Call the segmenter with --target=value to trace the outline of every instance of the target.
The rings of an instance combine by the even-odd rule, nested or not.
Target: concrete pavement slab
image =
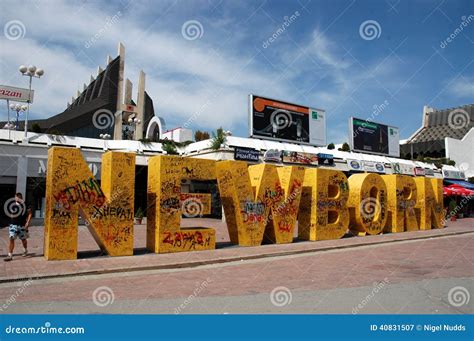
[[[409,240],[439,238],[451,235],[474,233],[474,218],[467,218],[452,222],[448,222],[448,227],[434,230],[384,234],[372,236],[350,237],[334,240],[311,242],[306,241],[287,244],[280,244],[264,245],[256,247],[246,247],[230,246],[225,223],[215,219],[183,219],[183,226],[206,226],[216,228],[218,244],[217,250],[164,254],[146,253],[144,248],[146,229],[144,225],[135,227],[135,255],[127,257],[116,257],[100,256],[100,250],[84,226],[80,227],[79,238],[79,259],[63,261],[46,261],[42,256],[43,227],[31,227],[30,249],[31,255],[25,258],[18,255],[23,251],[18,241],[14,261],[0,263],[0,283],[31,278],[47,278],[93,274],[161,269],[196,267],[202,265],[295,254],[317,252],[345,248],[352,248],[376,244],[393,243]],[[6,255],[8,232],[5,228],[0,231],[1,254]]]

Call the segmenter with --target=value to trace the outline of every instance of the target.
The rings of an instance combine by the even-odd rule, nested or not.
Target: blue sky
[[[168,128],[189,124],[192,129],[213,130],[220,126],[239,136],[248,136],[248,94],[252,93],[327,110],[327,142],[347,142],[348,116],[365,118],[400,127],[402,139],[411,135],[421,124],[423,105],[429,105],[439,109],[474,103],[474,1],[382,1],[215,1],[86,1],[3,1],[0,5],[0,23],[3,31],[0,37],[0,84],[26,86],[27,80],[18,74],[18,64],[35,64],[46,69],[45,78],[34,81],[35,101],[32,107],[32,118],[42,118],[61,112],[79,88],[95,74],[98,65],[104,66],[108,54],[115,56],[118,41],[123,41],[126,47],[125,75],[136,84],[140,68],[147,74],[147,90],[153,99],[157,114],[165,118]],[[191,20],[197,27],[197,36],[183,35],[183,26]],[[20,21],[19,34],[8,30],[14,20]],[[373,113],[376,107],[383,104],[384,108]],[[367,25],[375,30],[363,31]],[[277,32],[283,25],[286,30]]]

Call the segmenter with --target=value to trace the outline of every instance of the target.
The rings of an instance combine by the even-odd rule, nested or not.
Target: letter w
[[[219,188],[231,242],[243,246],[256,246],[261,244],[264,238],[272,243],[288,243],[293,241],[293,232],[296,222],[301,194],[301,189],[304,178],[304,168],[295,166],[279,167],[267,164],[261,164],[247,167],[247,163],[240,161],[223,161],[217,163],[216,168]]]

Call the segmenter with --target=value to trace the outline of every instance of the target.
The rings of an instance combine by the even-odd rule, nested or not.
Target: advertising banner
[[[385,125],[356,118],[351,117],[349,125],[350,129],[350,141],[352,150],[368,153],[400,157],[399,139],[399,130],[398,128]]]
[[[260,152],[257,150],[252,148],[236,147],[235,146],[234,155],[234,159],[237,160],[256,162],[260,161],[259,160]]]
[[[425,168],[425,176],[434,176],[434,170],[429,168]]]
[[[323,166],[333,166],[334,164],[334,158],[332,154],[319,153],[317,154],[318,160],[318,165]]]
[[[249,137],[255,137],[290,142],[320,146],[326,146],[326,125],[325,118],[326,114],[324,110],[318,109],[266,98],[254,95],[250,95],[249,112]]]
[[[20,102],[28,102],[28,99],[33,104],[34,90],[31,90],[22,88],[0,85],[0,99],[15,101]]]
[[[418,176],[425,176],[425,169],[421,167],[415,167],[414,172],[415,170],[415,175]]]
[[[264,162],[272,162],[281,163],[282,161],[282,152],[278,150],[274,149],[269,149],[271,150],[267,150],[264,154],[263,159]]]
[[[284,163],[304,164],[305,165],[318,165],[318,158],[316,154],[306,153],[302,152],[284,151],[282,153],[282,159]]]
[[[350,170],[352,170],[363,171],[363,162],[358,160],[352,159],[348,159],[347,162],[347,164]]]
[[[392,163],[391,165],[393,173],[396,174],[410,175],[413,176],[414,174],[414,166],[405,164],[403,163]]]
[[[364,166],[364,170],[370,172],[385,173],[385,167],[383,163],[382,162],[364,161],[363,166]]]
[[[452,170],[442,169],[442,173],[444,178],[453,179],[465,180],[465,173],[461,171]]]

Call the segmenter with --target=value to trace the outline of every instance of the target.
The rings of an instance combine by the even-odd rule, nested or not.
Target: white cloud
[[[336,44],[326,37],[323,33],[316,29],[313,33],[312,38],[310,42],[306,51],[312,55],[324,66],[329,66],[335,69],[339,70],[348,68],[352,64],[348,62],[343,60],[340,53],[336,52]]]
[[[457,77],[452,83],[449,88],[449,93],[450,93],[455,96],[461,98],[468,98],[472,101],[474,97],[474,77],[468,78],[470,77]]]
[[[154,100],[156,110],[165,115],[172,115],[175,121],[185,121],[195,112],[204,106],[204,112],[200,115],[199,122],[215,128],[220,125],[234,125],[246,118],[246,97],[250,88],[262,88],[275,77],[260,70],[252,63],[252,55],[217,52],[212,50],[212,46],[203,41],[189,41],[183,38],[179,29],[175,32],[143,30],[140,23],[130,20],[126,13],[122,13],[118,23],[107,28],[96,42],[88,50],[83,44],[96,34],[104,25],[106,18],[114,15],[114,10],[105,11],[94,8],[77,6],[66,3],[57,2],[48,4],[41,4],[34,13],[27,13],[22,19],[27,25],[27,33],[24,39],[10,41],[1,36],[2,75],[0,79],[3,83],[20,85],[27,80],[22,80],[17,70],[19,63],[33,63],[46,69],[45,77],[40,80],[35,80],[33,86],[36,91],[36,100],[32,110],[40,117],[47,117],[62,111],[69,100],[89,77],[91,73],[95,75],[96,63],[104,66],[105,62],[97,63],[97,59],[104,61],[108,51],[113,57],[117,41],[124,41],[126,48],[126,76],[136,84],[139,70],[143,69],[147,74],[147,90]],[[3,13],[7,17],[13,16],[11,13]]]
[[[233,131],[237,126],[245,134],[247,130],[247,95],[251,93],[294,101],[327,109],[337,108],[347,100],[347,96],[371,75],[387,85],[389,77],[393,82],[394,64],[389,58],[378,70],[372,65],[362,68],[334,41],[317,29],[297,47],[283,38],[264,52],[242,47],[245,36],[256,34],[247,28],[233,30],[229,25],[241,25],[231,18],[224,16],[215,21],[202,20],[204,34],[202,39],[188,41],[181,36],[181,26],[186,20],[195,19],[191,14],[198,5],[191,2],[188,8],[175,8],[172,2],[159,3],[152,9],[132,1],[116,7],[86,2],[74,3],[56,1],[40,3],[30,12],[22,13],[21,19],[26,25],[25,38],[10,42],[2,35],[0,39],[0,83],[27,86],[17,70],[18,65],[34,63],[46,70],[44,79],[34,80],[35,101],[31,111],[38,117],[45,118],[64,110],[67,102],[96,70],[98,65],[104,66],[107,53],[115,57],[117,43],[122,40],[126,47],[125,77],[130,78],[134,84],[134,96],[139,72],[142,68],[147,75],[146,89],[154,101],[155,111],[173,124],[182,125],[197,112],[199,118],[191,125],[214,129],[220,126]],[[13,6],[2,5],[2,22],[19,18],[13,2]],[[106,27],[107,20],[119,12],[118,23]],[[83,45],[100,32],[100,36],[89,49]],[[259,53],[265,53],[265,58],[273,58],[269,65]],[[380,88],[375,82],[371,82],[370,88]],[[330,117],[341,115],[342,111],[335,111]],[[286,50],[285,43],[292,47]],[[220,48],[224,41],[226,48]]]

